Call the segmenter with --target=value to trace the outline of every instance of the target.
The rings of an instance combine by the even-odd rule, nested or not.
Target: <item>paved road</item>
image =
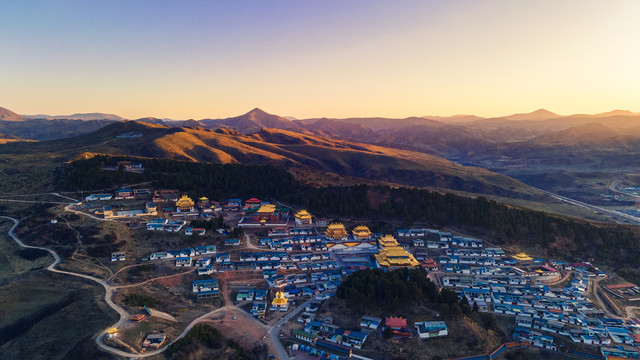
[[[591,211],[598,211],[612,216],[616,218],[624,218],[625,220],[629,220],[636,224],[640,224],[640,218],[635,217],[627,214],[622,213],[618,211],[612,210],[589,204],[573,199],[556,194],[541,189],[535,188],[561,201],[580,207],[584,208]]]
[[[244,235],[246,240],[246,245],[248,249],[259,249],[259,248],[252,244],[250,240],[250,235],[246,234]]]
[[[63,204],[61,205],[69,204],[68,202],[64,202],[44,201],[38,201],[26,200],[22,200],[8,199],[0,198],[0,201],[9,202],[28,203],[47,204]]]
[[[280,341],[279,336],[281,326],[299,313],[308,305],[315,299],[311,298],[304,303],[300,305],[284,316],[269,330],[267,332],[276,348],[278,358],[283,360],[287,360],[291,359],[286,350]]]
[[[66,211],[72,212],[77,214],[79,215],[83,215],[99,221],[113,221],[110,219],[106,219],[97,217],[92,215],[85,212],[80,211],[70,208],[75,205],[66,203],[69,204],[63,209]]]

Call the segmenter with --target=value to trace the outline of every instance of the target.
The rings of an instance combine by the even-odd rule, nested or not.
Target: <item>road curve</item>
[[[61,270],[55,268],[60,262],[60,258],[56,252],[48,248],[28,245],[25,244],[16,236],[14,231],[19,224],[19,220],[6,216],[0,216],[2,218],[13,221],[13,225],[8,232],[8,235],[21,247],[42,250],[49,252],[54,258],[54,262],[47,267],[47,270],[52,272],[74,276],[90,280],[99,284],[105,288],[105,295],[104,299],[106,303],[120,315],[120,319],[117,323],[109,327],[115,327],[120,326],[126,323],[130,315],[127,311],[112,301],[113,287],[108,284],[103,280],[87,275]],[[114,350],[118,350],[102,344],[101,349],[115,354]],[[120,356],[131,356],[136,354],[125,353]],[[97,338],[101,338],[104,333]]]
[[[61,260],[57,253],[49,248],[26,245],[15,235],[14,231],[19,224],[19,220],[11,217],[0,215],[0,218],[10,220],[15,224],[9,229],[8,234],[20,247],[43,250],[49,252],[54,258],[54,262],[47,267],[47,271],[74,276],[90,280],[99,284],[105,288],[104,301],[121,316],[118,322],[106,328],[96,337],[95,342],[100,349],[106,352],[123,357],[130,358],[142,358],[157,355],[165,351],[169,346],[185,336],[194,326],[200,322],[208,320],[210,316],[234,306],[225,306],[206,313],[193,320],[175,340],[159,349],[143,353],[130,353],[104,344],[103,340],[106,334],[106,330],[113,327],[121,327],[128,322],[130,315],[126,310],[113,302],[112,299],[113,291],[118,288],[127,286],[112,286],[108,284],[103,280],[87,275],[56,269],[55,266],[59,264]],[[275,336],[274,346],[275,345],[279,354],[286,354],[286,352],[277,338]],[[303,304],[300,308],[293,311],[284,318],[290,318],[295,313],[299,312],[305,305]],[[276,331],[281,324],[282,319],[276,327]],[[288,359],[288,356],[282,356],[283,359]]]

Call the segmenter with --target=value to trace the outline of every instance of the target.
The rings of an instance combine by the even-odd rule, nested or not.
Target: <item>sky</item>
[[[541,107],[561,114],[606,112],[617,108],[640,112],[640,0],[592,0],[380,1],[376,0],[270,1],[219,0],[195,1],[130,0],[120,1],[0,0],[0,105],[21,114],[43,114],[58,115],[85,112],[113,113],[131,119],[149,116],[178,119],[220,118],[240,115],[256,107],[275,114],[300,118],[370,116],[396,117],[467,114],[494,116],[533,111]]]

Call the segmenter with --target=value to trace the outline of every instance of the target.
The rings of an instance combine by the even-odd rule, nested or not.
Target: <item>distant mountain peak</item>
[[[26,120],[26,118],[8,109],[1,107],[0,108],[0,120],[7,121],[22,121]]]
[[[601,117],[616,116],[632,116],[636,115],[636,114],[628,110],[621,110],[617,109],[612,111],[596,114],[595,116]]]
[[[257,115],[271,115],[263,110],[257,107],[245,114],[248,115],[254,114]]]
[[[512,120],[542,120],[553,119],[562,117],[562,116],[552,112],[545,109],[539,109],[529,113],[520,113],[502,117],[503,119]]]

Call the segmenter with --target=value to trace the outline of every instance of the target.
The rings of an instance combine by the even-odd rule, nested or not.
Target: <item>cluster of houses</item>
[[[145,199],[150,195],[150,189],[136,189],[122,188],[117,190],[112,193],[101,193],[91,194],[85,197],[85,201],[97,201],[120,200]]]
[[[254,301],[250,313],[259,318],[264,318],[267,308],[272,311],[288,311],[289,307],[289,299],[295,298],[301,296],[306,296],[315,297],[318,302],[326,299],[336,290],[342,279],[340,271],[320,271],[309,274],[305,273],[297,273],[286,275],[279,275],[275,272],[270,272],[270,270],[264,270],[264,277],[267,281],[269,288],[273,290],[274,295],[270,307],[267,301],[269,290],[265,289],[244,288],[239,290],[236,295],[236,302],[249,302]],[[319,303],[313,302],[306,310],[306,313],[315,312]]]
[[[516,326],[513,336],[514,340],[527,342],[554,351],[557,347],[549,333],[563,335],[578,343],[598,345],[612,354],[625,353],[627,345],[640,344],[640,326],[605,317],[603,312],[592,305],[585,295],[591,278],[606,275],[590,263],[571,264],[559,261],[536,259],[522,253],[509,256],[500,248],[486,247],[482,240],[429,229],[400,229],[396,236],[372,233],[365,225],[359,225],[348,231],[343,224],[315,222],[306,210],[293,213],[294,224],[290,224],[290,209],[254,198],[243,202],[239,199],[230,199],[225,206],[201,197],[196,203],[186,195],[178,197],[178,191],[156,190],[153,199],[175,199],[176,207],[171,214],[194,215],[212,211],[244,211],[240,226],[268,226],[267,236],[259,239],[260,251],[248,250],[232,252],[218,252],[215,245],[151,253],[149,260],[172,259],[177,267],[195,266],[199,275],[209,275],[222,271],[245,270],[261,271],[273,295],[269,301],[269,289],[241,289],[236,296],[238,302],[252,302],[251,314],[262,319],[268,311],[288,311],[289,299],[299,296],[314,296],[321,298],[335,291],[344,276],[364,268],[379,268],[392,269],[421,267],[429,271],[442,272],[441,284],[452,289],[482,311],[514,315]],[[301,347],[326,350],[334,354],[344,354],[362,346],[369,330],[377,330],[383,321],[376,318],[363,318],[360,331],[347,331],[315,319],[314,308],[310,307],[297,320],[305,324],[304,330],[297,330],[293,335],[304,342]],[[410,336],[415,334],[422,339],[448,335],[446,323],[439,321],[416,322],[410,329],[406,319],[386,318],[383,323],[397,336]],[[218,283],[213,278],[193,281],[193,291],[200,299],[219,295]],[[147,223],[147,230],[179,232],[187,222],[155,219]],[[560,278],[560,270],[572,270],[575,275],[566,288],[552,288],[538,283]],[[607,289],[614,295],[640,293],[640,289],[631,284]],[[227,239],[224,246],[232,248],[241,246],[240,239]],[[188,227],[184,234],[205,234],[205,229]],[[111,261],[124,260],[124,255],[115,254]],[[318,224],[326,225],[325,231],[317,232]]]
[[[121,167],[126,171],[132,172],[136,172],[140,173],[144,172],[144,168],[142,163],[138,163],[129,161],[122,161],[118,162],[114,165],[108,165],[104,167],[103,166],[103,170],[109,171],[113,171],[117,170]]]
[[[143,216],[157,216],[157,208],[154,203],[148,202],[150,203],[146,203],[143,209],[125,210],[113,210],[111,205],[107,205],[103,206],[102,211],[97,211],[95,212],[97,215],[102,214],[105,219],[112,219],[133,218]]]
[[[410,329],[405,318],[389,317],[384,319],[384,326],[381,318],[369,316],[363,316],[360,323],[360,331],[347,330],[333,324],[332,318],[317,322],[313,313],[304,312],[297,321],[305,323],[304,329],[297,329],[292,331],[293,337],[302,342],[297,346],[312,346],[315,351],[325,351],[339,358],[347,358],[351,355],[352,349],[361,349],[369,335],[373,331],[380,331],[384,328],[390,328],[394,335],[400,337],[411,337],[413,332],[421,339],[425,339],[449,335],[445,321],[426,321],[414,323],[414,332]]]
[[[167,219],[162,218],[159,218],[148,221],[146,229],[150,231],[161,231],[174,232],[178,232],[186,225],[186,221],[181,220],[175,221],[171,221]]]
[[[503,250],[498,248],[483,248],[482,241],[454,236],[433,230],[419,229],[399,230],[399,238],[411,238],[415,248],[427,247],[441,254],[430,260],[434,270],[439,270],[445,274],[441,279],[443,286],[448,287],[464,297],[480,311],[514,315],[516,328],[513,334],[514,340],[528,342],[535,346],[555,351],[557,347],[550,333],[565,336],[577,343],[606,346],[615,345],[633,345],[640,342],[640,326],[620,320],[605,317],[603,311],[595,307],[586,296],[590,278],[604,276],[603,272],[588,263],[571,264],[559,261],[547,261],[533,258],[523,253],[507,257]],[[544,285],[539,281],[559,279],[559,269],[573,271],[575,275],[565,288],[554,288]],[[424,245],[416,240],[424,240]],[[435,246],[442,243],[447,245]]]

